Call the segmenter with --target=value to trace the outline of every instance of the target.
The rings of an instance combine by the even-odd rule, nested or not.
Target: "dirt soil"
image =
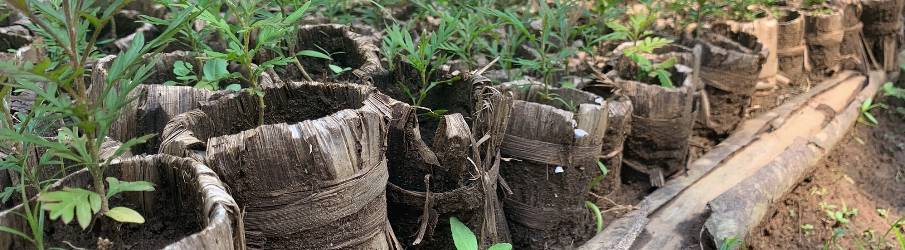
[[[890,106],[890,110],[876,109],[872,113],[876,115],[880,125],[873,127],[858,123],[816,167],[810,174],[789,193],[776,202],[774,213],[746,237],[748,249],[821,249],[823,244],[832,239],[834,228],[850,230],[838,237],[836,242],[844,249],[859,249],[853,237],[859,236],[864,244],[866,240],[875,247],[894,221],[902,215],[905,205],[905,174],[905,125],[902,121],[905,116],[896,112],[896,107],[903,106],[900,100],[885,100]],[[827,215],[826,210],[836,211],[841,210],[843,201],[848,209],[858,208],[857,214],[849,217],[850,223],[838,223]],[[881,244],[881,249],[899,249],[894,234],[890,234]],[[821,203],[838,206],[834,209],[821,208]],[[888,217],[881,216],[877,209],[887,209]],[[814,229],[802,229],[810,225]]]

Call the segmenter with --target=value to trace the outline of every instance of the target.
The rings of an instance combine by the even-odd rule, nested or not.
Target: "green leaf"
[[[603,175],[607,175],[608,174],[608,170],[607,169],[602,162],[598,161],[597,164],[600,169],[603,173]]]
[[[88,227],[92,216],[92,210],[97,211],[100,207],[100,195],[90,191],[82,189],[75,189],[64,187],[62,191],[49,192],[39,196],[38,201],[42,201],[46,202],[42,207],[42,209],[50,211],[50,219],[56,219],[62,216],[63,222],[68,224],[76,216],[80,226],[84,229]]]
[[[226,90],[239,91],[241,90],[241,86],[238,84],[230,84],[225,88]]]
[[[217,81],[225,75],[229,75],[227,68],[227,64],[226,60],[217,58],[218,59],[212,59],[205,62],[203,66],[203,75],[202,79],[206,81],[213,82]]]
[[[330,64],[332,65],[328,65],[329,67],[334,73],[339,74],[345,71],[351,70],[351,68],[350,67],[344,68],[339,67],[339,66],[334,65]]]
[[[510,250],[512,249],[512,245],[508,243],[500,243],[496,244],[487,249],[488,250]]]
[[[470,229],[456,218],[454,217],[450,217],[450,222],[452,234],[455,246],[459,250],[478,250],[478,246],[476,237]]]
[[[127,182],[119,182],[116,178],[112,177],[107,177],[106,180],[109,184],[109,188],[105,197],[109,198],[118,193],[128,191],[154,191],[154,184],[145,181]]]
[[[866,115],[864,116],[866,117],[875,125],[879,124],[878,123],[877,119],[871,114],[866,112],[862,114]]]
[[[137,212],[131,209],[124,207],[116,207],[110,209],[105,215],[119,222],[126,223],[136,223],[140,224],[145,222],[145,219]]]
[[[176,86],[178,83],[174,81],[167,81],[162,84],[165,86]]]
[[[181,76],[187,76],[192,73],[193,67],[192,65],[180,60],[181,61],[178,61],[174,62],[174,69],[173,71],[176,75]]]
[[[283,21],[283,23],[289,24],[293,24],[300,18],[304,16],[304,12],[309,8],[313,1],[308,1],[307,3],[300,7],[295,11],[288,16]]]
[[[596,233],[594,234],[599,234],[602,230],[603,223],[602,218],[602,216],[598,207],[593,203],[589,201],[584,202],[588,208],[592,210],[593,214],[594,213],[597,220],[597,226]]]
[[[297,53],[296,55],[301,56],[306,56],[311,57],[320,58],[332,61],[333,60],[332,57],[329,56],[323,53],[311,50],[305,50]]]
[[[659,68],[664,69],[672,67],[676,64],[677,61],[675,57],[673,57],[661,63],[660,62]]]
[[[34,242],[34,241],[32,238],[25,234],[17,230],[10,228],[2,226],[0,226],[0,231],[10,233],[21,237],[29,241]]]

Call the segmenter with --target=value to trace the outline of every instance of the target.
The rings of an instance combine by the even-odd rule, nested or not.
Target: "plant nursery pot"
[[[481,76],[465,74],[464,78],[449,85],[442,84],[429,91],[422,105],[433,110],[445,109],[450,110],[441,117],[437,118],[416,114],[426,112],[413,108],[410,104],[392,99],[388,103],[392,111],[392,119],[389,124],[387,157],[389,169],[389,180],[387,184],[388,209],[390,222],[400,241],[408,249],[455,249],[449,222],[451,217],[455,217],[476,232],[481,250],[497,243],[509,243],[511,239],[503,212],[502,204],[497,197],[497,184],[500,167],[499,148],[503,138],[512,107],[512,96],[491,87],[490,80]],[[406,101],[411,99],[400,88],[400,84],[407,86],[413,93],[421,90],[419,73],[410,63],[397,60],[398,68],[370,75],[374,86],[391,97]],[[436,75],[433,80],[439,80],[443,76]]]
[[[348,84],[327,84],[312,82],[292,82],[283,87],[264,88],[266,103],[264,125],[259,125],[257,116],[260,109],[254,96],[247,92],[229,93],[194,110],[178,115],[168,123],[162,137],[161,153],[191,157],[207,163],[229,187],[238,204],[245,209],[244,222],[247,247],[258,249],[400,249],[387,219],[385,187],[388,177],[386,159],[386,117],[389,111],[385,96],[377,94],[372,87]]]
[[[875,60],[872,60],[865,49],[863,38],[863,24],[861,21],[863,10],[860,0],[835,0],[832,4],[842,10],[842,22],[844,35],[840,51],[841,57],[840,62],[842,70],[857,70],[867,73],[870,65],[876,65]]]
[[[705,91],[709,101],[709,123],[703,125],[703,129],[718,136],[727,136],[746,116],[746,112],[751,98],[755,91],[758,80],[758,75],[769,54],[767,47],[760,43],[756,36],[743,32],[736,32],[725,26],[715,25],[713,31],[703,30],[697,38],[692,38],[688,33],[680,42],[684,47],[693,48],[697,45],[703,45],[700,72],[702,86],[695,87]],[[680,61],[680,63],[691,65],[690,60]]]
[[[141,96],[124,108],[123,115],[110,127],[109,136],[115,140],[124,141],[150,134],[158,134],[145,143],[132,147],[132,152],[137,154],[148,153],[157,153],[161,140],[161,135],[168,121],[177,115],[197,108],[199,104],[233,91],[228,90],[216,91],[188,86],[168,86],[162,84],[168,81],[181,82],[173,71],[175,62],[180,61],[193,65],[194,70],[193,74],[198,74],[202,67],[201,61],[183,51],[160,54],[159,59],[151,70],[147,79],[130,93],[130,97]],[[93,98],[99,98],[107,84],[105,79],[108,74],[110,66],[116,56],[112,55],[97,60],[91,75],[91,84],[89,88],[89,96]],[[261,87],[274,87],[283,86],[282,82],[271,69],[266,69],[259,80]],[[222,88],[234,82],[248,88],[248,83],[235,80],[220,82]],[[227,68],[232,72],[240,72],[247,75],[239,65],[231,65]]]
[[[631,134],[631,121],[633,109],[631,100],[627,96],[620,94],[613,94],[610,87],[592,86],[584,87],[582,90],[598,95],[607,99],[608,114],[606,136],[599,155],[600,161],[608,170],[608,174],[590,190],[600,196],[606,196],[614,192],[619,192],[622,184],[621,180],[624,143],[628,135]],[[591,175],[595,178],[600,175]]]
[[[121,181],[147,181],[155,184],[155,192],[124,192],[110,198],[111,206],[126,206],[139,212],[147,221],[143,224],[125,224],[112,235],[106,235],[99,230],[84,231],[75,223],[64,224],[61,220],[47,221],[45,228],[45,247],[81,247],[94,249],[98,248],[99,237],[113,241],[118,236],[126,246],[136,249],[237,249],[242,240],[241,229],[240,210],[215,173],[205,165],[194,160],[166,155],[147,155],[142,156],[119,158],[107,169],[105,176],[114,177]],[[86,168],[69,175],[53,184],[51,190],[58,190],[64,187],[89,188],[93,180]],[[14,213],[23,213],[24,206],[20,205],[0,213],[0,225],[24,232],[31,232],[24,218]],[[21,237],[6,233],[0,233],[0,249],[28,249],[33,247]],[[93,220],[96,228],[101,220]],[[107,246],[115,248],[124,246]]]
[[[778,69],[778,63],[776,49],[778,46],[778,20],[771,15],[764,13],[763,17],[759,17],[752,22],[743,22],[729,21],[725,22],[733,32],[743,32],[755,36],[758,42],[762,44],[767,51],[765,60],[762,65],[761,69],[758,76],[759,81],[774,82]]]
[[[841,71],[841,48],[844,37],[843,14],[839,8],[831,8],[833,14],[808,12],[804,12],[805,20],[805,37],[808,48],[807,50],[809,63],[811,67],[811,76],[821,79],[833,73]]]
[[[901,0],[866,0],[861,2],[863,9],[861,17],[861,21],[864,25],[863,29],[866,43],[870,51],[883,69],[888,72],[900,71],[899,64],[897,55],[902,45],[905,34],[902,18],[905,1]]]
[[[799,85],[805,84],[807,75],[805,73],[806,56],[807,48],[804,37],[804,17],[799,11],[792,9],[784,9],[785,15],[779,19],[778,28],[778,40],[776,52],[778,59],[780,74],[789,79],[791,83]]]
[[[296,57],[309,75],[313,80],[329,82],[354,81],[360,82],[362,77],[368,74],[382,70],[379,57],[377,55],[378,47],[373,44],[369,38],[353,32],[348,26],[333,24],[325,24],[321,25],[308,25],[300,26],[295,46],[295,52],[310,50],[323,53],[322,49],[329,53],[334,53],[332,62],[325,59],[303,56]],[[305,80],[294,62],[282,67],[288,80]],[[278,56],[275,52],[267,50],[256,55],[254,62],[260,64]],[[345,68],[351,68],[351,70],[336,74],[329,68],[330,64]],[[328,76],[325,80],[324,75]]]
[[[588,193],[588,186],[593,178],[603,174],[597,165],[607,127],[608,109],[607,103],[602,97],[580,90],[568,88],[551,88],[550,92],[555,93],[562,99],[575,105],[575,111],[571,111],[561,102],[541,99],[537,92],[544,91],[542,86],[534,85],[522,92],[519,85],[539,83],[524,81],[514,81],[497,87],[504,91],[512,92],[515,98],[511,119],[501,146],[501,156],[512,159],[501,162],[500,174],[505,183],[503,191],[504,206],[515,249],[562,249],[580,245],[593,236],[595,219],[585,204]]]
[[[692,81],[691,69],[681,64],[668,69],[671,74],[671,80],[675,88],[662,87],[659,83],[651,84],[622,79],[636,75],[627,63],[627,57],[620,60],[618,77],[614,79],[616,87],[622,89],[622,93],[630,99],[633,106],[630,121],[630,134],[626,137],[623,154],[623,165],[631,167],[635,170],[649,175],[652,186],[657,187],[662,186],[666,178],[685,169],[688,150],[688,144],[695,118],[693,111],[693,96],[689,95]],[[683,62],[687,53],[679,52],[664,52],[654,56],[661,60],[676,55],[679,62]]]

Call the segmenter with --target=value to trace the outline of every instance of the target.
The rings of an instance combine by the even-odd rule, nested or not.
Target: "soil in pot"
[[[121,162],[111,165],[104,175],[124,181],[148,181],[155,184],[155,192],[126,192],[115,195],[110,199],[111,207],[125,206],[140,212],[146,220],[144,224],[118,224],[104,217],[94,220],[88,229],[82,230],[77,223],[64,224],[62,220],[48,221],[44,230],[46,247],[104,249],[161,249],[165,247],[176,249],[232,249],[236,217],[227,215],[228,211],[234,215],[238,214],[238,208],[226,192],[224,187],[210,169],[193,160],[165,155],[144,156],[120,158]],[[63,187],[75,187],[88,188],[92,180],[87,170],[81,170],[62,179],[50,190],[58,190]],[[7,246],[11,249],[33,249],[34,247],[23,240],[4,233],[0,239],[0,244]],[[4,214],[4,226],[12,226],[8,223],[24,223],[14,214]],[[120,242],[124,245],[113,245]]]
[[[558,101],[542,100],[536,92],[544,91],[542,86],[534,85],[523,92],[518,85],[538,83],[526,81],[518,81],[504,84],[500,89],[513,92],[516,98],[510,122],[500,150],[503,156],[512,160],[501,162],[501,176],[510,187],[504,190],[504,206],[515,249],[569,249],[582,244],[593,235],[596,220],[588,208],[584,205],[588,194],[588,185],[593,178],[603,174],[597,165],[606,129],[608,112],[605,101],[602,97],[587,92],[566,88],[550,88],[551,93],[556,93],[560,98],[577,106],[574,112]]]

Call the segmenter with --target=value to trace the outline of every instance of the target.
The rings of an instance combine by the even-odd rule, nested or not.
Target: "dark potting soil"
[[[311,57],[299,56],[299,62],[303,67],[312,80],[319,82],[341,82],[350,80],[354,76],[350,70],[342,73],[338,75],[333,72],[328,65],[332,64],[344,68],[349,68],[354,69],[360,66],[352,62],[350,58],[352,56],[350,53],[357,50],[348,38],[337,36],[329,36],[325,35],[317,38],[317,45],[330,53],[338,53],[331,56],[335,61],[329,61],[325,59]],[[306,81],[295,63],[290,63],[285,66],[277,67],[278,72],[283,81]],[[312,46],[306,50],[311,50],[324,53],[316,47]]]
[[[890,228],[890,224],[901,216],[905,207],[905,178],[905,125],[902,121],[905,116],[895,112],[896,101],[889,99],[890,110],[876,109],[872,112],[877,118],[880,124],[875,128],[858,123],[817,166],[794,190],[777,201],[774,212],[748,236],[748,249],[812,249],[832,238],[834,228],[851,229],[836,241],[846,249],[858,249],[852,236],[858,235],[869,241],[873,238],[879,239]],[[858,209],[858,214],[851,217],[851,223],[835,223],[820,206],[821,202],[837,206],[839,210],[843,201],[849,209],[853,207]],[[899,248],[897,242],[891,234],[883,241],[893,244],[895,250]],[[889,215],[885,218],[879,215],[877,209],[887,209]],[[801,225],[812,225],[814,229],[810,230],[801,229]],[[874,237],[871,237],[867,230],[873,230]],[[883,243],[883,250],[891,247]],[[871,241],[870,245],[876,245],[878,241]],[[794,217],[789,211],[795,210]]]
[[[159,195],[154,210],[155,215],[150,215],[137,210],[145,217],[146,222],[142,224],[123,223],[118,234],[123,244],[123,249],[130,250],[143,250],[160,249],[185,237],[198,232],[202,230],[201,222],[193,211],[181,211],[176,198]],[[48,220],[45,227],[45,247],[57,247],[65,249],[77,248],[94,249],[104,249],[98,246],[99,238],[106,239],[112,242],[116,242],[117,234],[109,232],[109,227],[101,224],[109,224],[111,220],[105,218],[94,220],[89,228],[83,230],[75,220],[66,225],[60,219],[52,221]],[[111,207],[124,206],[134,209],[138,207],[125,201],[117,195],[110,199]],[[14,244],[10,249],[35,249],[32,245],[20,246]],[[169,190],[160,190],[161,195]],[[107,249],[118,249],[118,245]]]

